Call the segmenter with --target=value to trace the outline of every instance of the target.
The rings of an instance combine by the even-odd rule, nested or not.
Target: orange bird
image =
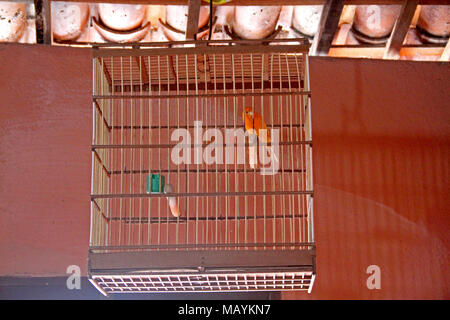
[[[266,123],[262,118],[262,116],[251,107],[246,107],[243,113],[243,116],[245,128],[250,134],[256,134],[260,140],[264,143],[271,143],[271,133],[268,129]],[[273,155],[276,161],[278,161],[276,154],[272,150],[272,146],[269,146],[269,155]],[[263,129],[267,130],[265,137],[259,131]]]
[[[261,115],[250,107],[246,107],[243,114],[244,120],[245,129],[250,133],[256,134],[264,143],[270,143],[271,139],[270,131],[268,129],[267,131],[267,126]],[[266,131],[266,139],[263,139],[260,134],[260,129],[265,129]]]

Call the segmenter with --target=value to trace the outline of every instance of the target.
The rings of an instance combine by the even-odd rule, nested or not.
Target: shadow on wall
[[[66,285],[67,277],[35,278],[0,277],[0,300],[98,300],[280,300],[280,292],[260,292],[238,293],[172,293],[166,294],[162,293],[146,294],[118,294],[107,297],[103,296],[98,290],[93,287],[86,277],[81,278],[80,289],[69,290]]]

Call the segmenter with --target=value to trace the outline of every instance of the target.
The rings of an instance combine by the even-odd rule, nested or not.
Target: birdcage
[[[315,275],[315,248],[313,224],[312,153],[310,94],[308,75],[308,42],[303,39],[268,41],[189,41],[173,43],[148,43],[137,46],[110,45],[96,46],[93,50],[93,131],[92,154],[91,228],[89,259],[89,279],[104,294],[134,292],[186,292],[311,290]]]

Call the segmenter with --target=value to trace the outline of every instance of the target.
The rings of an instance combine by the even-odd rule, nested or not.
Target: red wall
[[[317,277],[312,295],[286,294],[284,298],[356,299],[419,299],[449,299],[448,255],[449,205],[450,87],[450,64],[352,59],[310,58],[312,101],[315,226],[317,247]],[[373,263],[381,268],[381,290],[368,290],[366,268]]]
[[[311,58],[311,77],[313,112],[315,215],[318,273],[312,294],[286,293],[283,298],[307,299],[426,298],[449,299],[448,258],[449,202],[450,90],[449,85],[450,73],[449,64],[348,59]],[[91,63],[89,50],[8,45],[0,47],[0,246],[0,275],[64,275],[68,264],[79,264],[86,273],[89,232],[89,218],[91,118]],[[381,290],[369,290],[366,286],[366,267],[374,263],[381,267]]]
[[[0,271],[0,275],[31,275],[42,276],[65,275],[67,265],[78,264],[85,273],[87,269],[87,251],[89,238],[90,180],[92,124],[91,79],[91,55],[90,50],[21,45],[0,45]]]

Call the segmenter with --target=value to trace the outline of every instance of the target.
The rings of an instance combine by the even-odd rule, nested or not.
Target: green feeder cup
[[[146,188],[147,193],[162,193],[164,190],[165,181],[165,177],[163,175],[157,174],[150,174],[152,175],[148,176],[147,175]]]

